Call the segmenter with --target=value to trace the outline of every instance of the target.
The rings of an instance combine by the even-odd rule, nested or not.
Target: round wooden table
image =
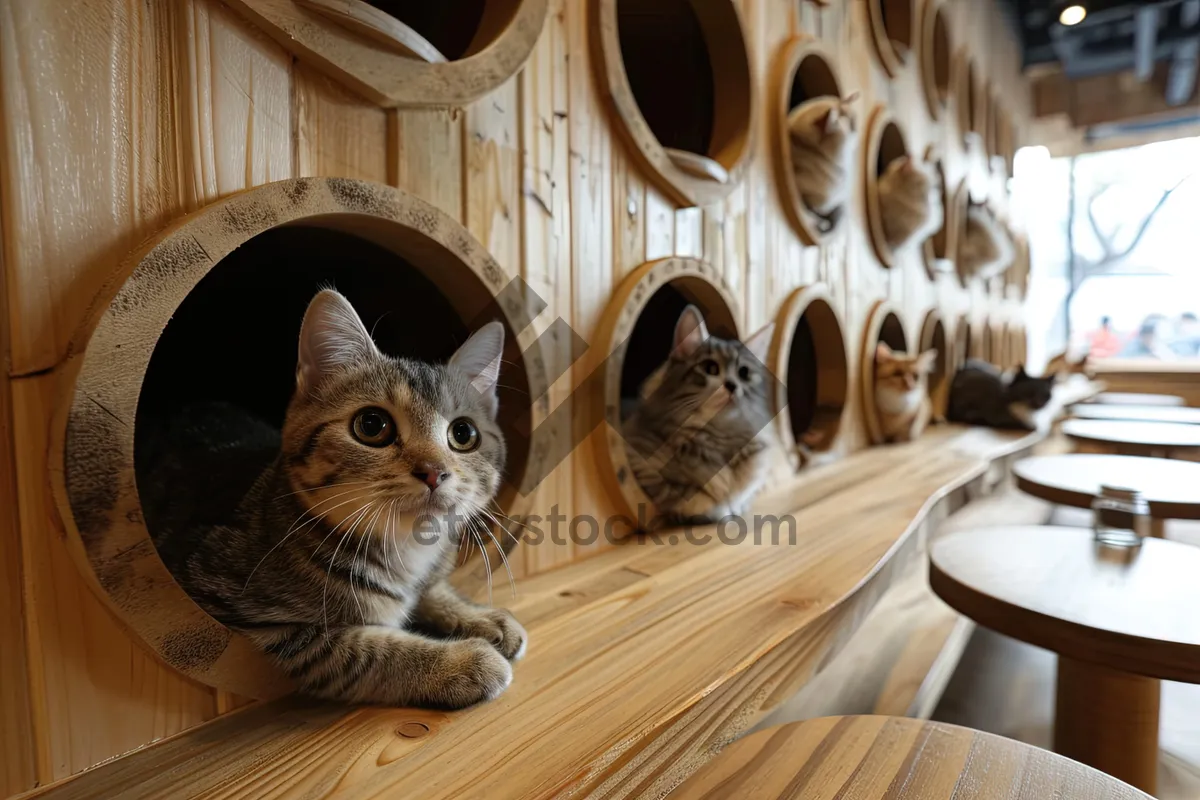
[[[1144,455],[1160,457],[1172,457],[1200,453],[1200,426],[1168,423],[1077,419],[1070,419],[1061,424],[1062,433],[1090,451],[1113,452],[1128,455]]]
[[[1084,402],[1113,405],[1172,406],[1185,406],[1186,402],[1183,397],[1163,394],[1103,392]]]
[[[1163,522],[1168,519],[1200,520],[1200,463],[1156,458],[1102,454],[1065,454],[1027,458],[1015,463],[1012,468],[1017,487],[1026,493],[1052,503],[1082,508],[1090,508],[1102,485],[1138,490],[1148,502],[1155,536],[1163,537]]]
[[[794,798],[798,800],[829,800],[852,797],[861,800],[903,797],[919,800],[1038,798],[1073,800],[1148,800],[1148,795],[1098,771],[1041,749],[996,736],[948,724],[885,716],[819,718],[765,729],[733,742],[668,796],[672,800]]]
[[[1091,530],[1049,526],[995,527],[950,534],[933,543],[930,554],[930,583],[935,593],[952,607],[987,628],[1059,654],[1054,745],[1056,752],[1097,768],[1153,795],[1156,789],[1160,679],[1200,684],[1200,548],[1158,539],[1148,539],[1136,548],[1107,548],[1094,543]]]
[[[1074,418],[1085,419],[1116,420],[1172,423],[1200,425],[1200,408],[1193,408],[1158,406],[1082,404],[1072,407],[1071,414]]]

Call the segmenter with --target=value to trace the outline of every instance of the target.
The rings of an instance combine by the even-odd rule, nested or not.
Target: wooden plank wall
[[[780,210],[764,116],[757,121],[755,160],[744,183],[719,205],[679,210],[639,171],[617,137],[593,76],[585,0],[556,0],[526,70],[469,108],[446,111],[384,111],[354,96],[292,56],[217,0],[0,0],[0,204],[4,371],[0,395],[0,796],[59,778],[212,717],[223,707],[214,691],[172,674],[135,642],[83,584],[62,540],[46,478],[48,420],[59,394],[55,378],[70,335],[104,276],[136,243],[178,216],[234,192],[291,176],[340,175],[391,183],[430,201],[466,225],[513,274],[521,274],[550,305],[537,326],[561,317],[587,339],[615,285],[642,261],[676,253],[704,258],[718,267],[740,303],[741,323],[750,331],[769,321],[783,298],[797,285],[825,280],[845,321],[852,375],[869,306],[886,295],[903,310],[910,339],[916,339],[926,309],[938,307],[948,321],[961,314],[1020,323],[1020,303],[977,285],[966,291],[948,276],[931,283],[914,253],[889,272],[877,265],[866,239],[860,198],[855,200],[849,233],[823,249],[804,249]],[[803,0],[739,0],[765,107],[769,68],[787,35],[819,35],[835,52],[844,88],[863,91],[862,118],[875,101],[887,102],[918,153],[930,142],[943,142],[952,183],[966,175],[1002,205],[1004,180],[964,151],[951,112],[935,124],[929,119],[915,66],[889,81],[871,50],[864,0],[839,0],[822,10]],[[1028,89],[1018,75],[1019,55],[994,7],[974,0],[950,0],[954,44],[972,52],[1022,130],[1027,119]],[[534,511],[607,515],[616,508],[595,479],[594,454],[586,444],[536,491]],[[587,554],[569,544],[519,550],[518,573],[536,573]],[[867,445],[857,403],[852,401],[837,451],[845,453]],[[568,371],[552,388],[551,407],[563,402],[582,375]]]

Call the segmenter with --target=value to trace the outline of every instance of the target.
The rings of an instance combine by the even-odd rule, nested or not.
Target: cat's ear
[[[495,414],[496,393],[502,358],[504,339],[504,327],[499,321],[493,321],[484,326],[470,336],[451,358],[449,364],[465,374],[473,388],[486,398],[490,398]]]
[[[744,346],[761,362],[765,364],[768,357],[769,349],[772,339],[775,326],[775,322],[770,322],[754,334],[744,342]]]
[[[877,345],[875,356],[876,361],[882,361],[891,360],[894,355],[893,350],[885,342],[879,341]]]
[[[916,362],[916,366],[919,372],[926,373],[931,372],[934,367],[938,353],[937,349],[933,348],[921,353]]]
[[[691,357],[710,336],[700,311],[694,305],[690,305],[685,308],[676,324],[671,356],[681,360]]]
[[[837,109],[833,105],[820,115],[816,120],[816,126],[825,137],[837,131],[838,121],[838,116]]]
[[[1023,364],[1017,368],[1014,379],[1017,380],[1023,380],[1029,377],[1025,370]]]
[[[380,355],[368,332],[354,308],[344,296],[330,288],[319,292],[309,304],[301,327],[297,371],[298,388],[312,390],[331,374],[353,364],[368,361]]]

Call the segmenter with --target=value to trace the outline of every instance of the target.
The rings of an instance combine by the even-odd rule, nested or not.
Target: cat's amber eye
[[[450,423],[448,430],[448,443],[451,448],[459,452],[470,452],[478,448],[481,442],[481,437],[479,431],[471,420],[467,418],[459,418]]]
[[[706,359],[702,362],[701,366],[708,375],[716,376],[720,374],[720,366],[714,359]]]
[[[351,429],[353,435],[360,443],[374,447],[383,447],[391,444],[397,439],[396,426],[391,416],[385,411],[379,408],[370,407],[360,410],[355,416],[352,422]]]
[[[750,380],[751,374],[750,370],[748,366],[742,366],[739,368],[738,375],[741,381],[747,382]]]

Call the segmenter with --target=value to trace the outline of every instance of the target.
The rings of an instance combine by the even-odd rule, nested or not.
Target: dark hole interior
[[[906,146],[902,135],[897,125],[893,122],[888,122],[885,127],[881,136],[879,151],[877,156],[876,171],[877,176],[882,176],[888,165],[894,160],[907,154]]]
[[[667,360],[671,350],[676,324],[686,306],[693,303],[701,310],[711,335],[726,338],[736,338],[738,333],[722,321],[730,316],[725,308],[717,311],[701,302],[682,286],[668,283],[658,289],[650,298],[638,319],[629,340],[622,366],[620,393],[622,402],[621,419],[628,419],[636,405],[639,389],[644,381]]]
[[[880,12],[888,39],[895,43],[903,46],[903,50],[900,54],[903,58],[911,48],[913,23],[912,16],[912,0],[872,0],[879,4]]]
[[[958,341],[959,360],[964,362],[969,358],[975,357],[972,348],[972,333],[969,325],[965,323],[959,329]]]
[[[935,15],[933,30],[933,57],[934,81],[938,96],[942,103],[946,102],[948,98],[951,80],[951,56],[948,30],[943,9],[939,8]]]
[[[469,53],[483,19],[489,0],[366,0],[367,4],[376,8],[408,25],[432,44],[449,60],[460,59]]]
[[[451,302],[421,271],[391,251],[350,233],[319,227],[288,226],[268,230],[248,240],[214,267],[188,295],[172,317],[155,348],[139,396],[134,460],[141,463],[156,422],[172,416],[186,404],[219,401],[245,410],[277,430],[281,425],[294,387],[299,330],[308,303],[320,288],[331,286],[347,296],[384,353],[431,361],[446,361],[468,336],[468,328]],[[506,347],[500,394],[502,424],[528,406],[527,380],[511,367],[516,351]],[[507,475],[519,475],[526,455],[522,448],[510,446]],[[251,481],[275,453],[263,451],[261,464],[245,466]]]
[[[938,176],[941,189],[941,200],[943,215],[942,227],[927,241],[933,248],[934,255],[938,258],[948,258],[948,233],[951,222],[950,205],[947,183],[943,162],[939,158],[933,165]]]
[[[993,336],[991,326],[985,325],[981,334],[979,345],[980,353],[980,357],[985,361],[991,362],[993,358],[992,350]]]
[[[923,349],[934,348],[938,354],[928,383],[931,395],[941,386],[948,376],[948,354],[945,330],[942,323],[939,319],[933,323],[932,332],[928,335],[928,339],[923,345]]]
[[[789,355],[786,375],[789,419],[794,439],[799,442],[807,433],[817,439],[806,443],[813,448],[826,450],[832,443],[837,433],[845,403],[848,377],[844,341],[833,311],[823,300],[814,300],[796,323]]]
[[[907,341],[903,326],[895,313],[888,313],[882,323],[878,340],[884,342],[895,352],[907,352]]]
[[[809,54],[801,60],[793,76],[789,98],[789,112],[808,100],[820,97],[840,97],[840,90],[836,79],[830,67],[821,56]]]
[[[634,97],[642,114],[661,146],[708,156],[711,148],[714,123],[715,95],[713,68],[701,24],[690,0],[617,0],[618,31],[623,62]]]

